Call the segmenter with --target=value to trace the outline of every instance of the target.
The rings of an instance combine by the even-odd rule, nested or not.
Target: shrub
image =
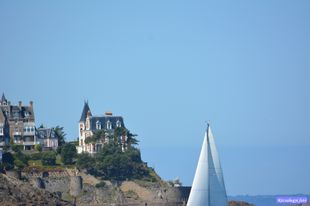
[[[36,144],[35,147],[36,150],[40,152],[42,151],[42,145],[40,144]]]
[[[113,142],[103,146],[101,151],[99,152],[93,157],[88,154],[82,154],[78,155],[77,162],[78,168],[87,170],[87,172],[93,175],[103,177],[101,178],[120,181],[128,179],[151,178],[149,171],[146,165],[142,162],[140,152],[139,150],[133,147],[128,148],[124,153],[121,148],[121,147]]]
[[[42,153],[34,153],[30,155],[29,154],[29,159],[32,160],[41,160],[42,158]]]
[[[103,181],[101,181],[101,182],[96,184],[95,187],[97,188],[101,188],[105,186],[107,184]]]
[[[27,165],[25,164],[21,161],[22,160],[17,159],[14,160],[14,164],[18,169],[22,169]]]
[[[5,152],[7,153],[3,153],[2,158],[2,164],[4,168],[4,169],[9,170],[14,168],[14,159],[13,155],[9,152]]]
[[[19,151],[23,150],[24,145],[23,147],[23,145],[12,144],[11,147],[14,152],[21,152]]]
[[[73,164],[73,161],[77,154],[77,152],[76,148],[74,144],[66,143],[66,144],[62,146],[61,153],[62,162],[65,164]]]
[[[42,164],[45,166],[49,166],[47,165],[51,166],[56,165],[56,154],[53,152],[44,152],[42,155]]]

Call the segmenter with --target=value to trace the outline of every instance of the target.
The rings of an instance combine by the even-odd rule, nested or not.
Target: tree
[[[27,165],[25,164],[19,159],[15,159],[14,161],[14,165],[19,169],[22,169]]]
[[[12,150],[17,153],[21,151],[21,149],[22,151],[24,146],[22,145],[18,145],[14,143],[11,145]]]
[[[40,144],[36,144],[35,147],[36,150],[40,152],[42,151],[42,145]]]
[[[137,145],[139,141],[134,137],[138,136],[136,134],[132,134],[129,130],[124,127],[117,127],[114,131],[114,139],[116,139],[121,136],[127,136],[127,143],[130,148],[133,145]]]
[[[60,146],[60,147],[65,144],[65,137],[66,135],[64,131],[64,128],[59,126],[56,126],[54,129],[56,137],[57,137],[58,141],[58,146]]]
[[[74,144],[73,144],[68,143],[64,144],[62,148],[61,153],[62,162],[65,164],[73,164],[73,161],[77,154],[77,152],[76,148]]]
[[[127,143],[130,148],[132,145],[137,145],[139,141],[134,137],[139,136],[136,134],[132,134],[128,129],[127,132]]]
[[[5,152],[7,153],[3,153],[2,157],[2,161],[3,167],[7,170],[13,169],[14,167],[14,159],[13,155],[9,152]]]
[[[47,165],[51,166],[56,165],[56,154],[53,152],[44,152],[42,155],[42,160],[41,160],[43,165],[45,166],[49,166]]]
[[[95,143],[101,140],[101,141],[105,141],[104,140],[106,137],[106,130],[102,130],[104,129],[95,131],[93,135],[92,136],[85,139],[85,143],[87,144],[91,143]]]
[[[95,175],[95,171],[94,167],[95,163],[95,159],[92,157],[87,153],[84,153],[77,155],[77,160],[76,164],[78,168],[82,169],[86,169],[87,172],[93,175]]]

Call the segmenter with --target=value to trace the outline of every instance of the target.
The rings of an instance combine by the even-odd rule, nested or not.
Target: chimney
[[[30,101],[29,103],[30,107],[33,107],[33,101]]]
[[[19,101],[19,108],[23,107],[22,106],[22,101]]]
[[[114,114],[111,112],[105,112],[105,115],[108,116],[112,116]]]

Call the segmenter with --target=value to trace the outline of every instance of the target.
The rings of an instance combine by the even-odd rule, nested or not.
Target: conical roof
[[[87,101],[85,101],[84,104],[83,110],[81,115],[80,122],[85,121],[86,121],[87,114],[89,111],[91,115],[91,112]]]
[[[205,134],[205,135],[199,159],[197,166],[195,175],[193,183],[188,201],[187,206],[228,206],[226,191],[220,162],[219,157],[211,129],[209,124]]]
[[[1,100],[2,104],[3,102],[7,102],[7,100],[3,92]]]

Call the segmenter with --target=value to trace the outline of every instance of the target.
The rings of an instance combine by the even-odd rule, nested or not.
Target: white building
[[[108,112],[101,116],[93,116],[91,112],[89,107],[88,102],[84,102],[84,106],[79,123],[79,145],[77,148],[78,153],[86,152],[91,153],[95,153],[102,148],[103,144],[110,142],[108,136],[113,136],[115,128],[121,127],[125,128],[122,116],[113,116],[112,113]],[[85,140],[93,135],[97,130],[104,130],[106,133],[105,137],[101,139],[94,143],[85,144]],[[127,136],[120,136],[119,139],[122,144],[123,150],[125,147],[125,143],[127,140]]]

